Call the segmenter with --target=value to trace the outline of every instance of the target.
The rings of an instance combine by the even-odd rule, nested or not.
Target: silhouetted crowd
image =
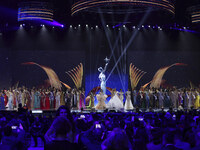
[[[1,112],[0,115],[0,149],[11,150],[25,150],[30,146],[31,136],[34,140],[36,148],[38,146],[37,139],[41,138],[44,143],[44,149],[47,150],[75,149],[84,150],[158,150],[200,150],[200,113],[198,110],[172,111],[172,108],[167,112],[163,111],[157,112],[146,112],[144,113],[137,110],[137,112],[121,113],[114,112],[100,113],[71,113],[69,109],[65,106],[60,106],[54,116],[44,116],[40,115],[34,116],[32,113],[25,110],[17,112]]]

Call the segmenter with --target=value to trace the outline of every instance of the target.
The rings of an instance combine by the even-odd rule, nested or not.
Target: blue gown
[[[38,92],[35,92],[34,97],[34,108],[37,108],[35,109],[40,108],[40,92],[36,91]]]
[[[3,94],[0,98],[0,110],[5,110],[4,95],[3,97]]]

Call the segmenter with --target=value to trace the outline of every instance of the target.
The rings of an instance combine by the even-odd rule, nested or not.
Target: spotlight
[[[25,26],[25,24],[21,24],[24,26]]]
[[[153,26],[153,28],[154,30],[155,26]]]
[[[80,23],[78,26],[80,27]]]
[[[54,29],[56,27],[53,26],[52,28]]]
[[[186,27],[183,28],[186,29]]]
[[[135,26],[132,27],[135,29]]]
[[[61,25],[62,28],[64,28],[64,25]]]
[[[96,28],[98,28],[98,26],[96,24]]]
[[[125,28],[125,25],[122,26]]]
[[[148,27],[150,28],[152,26],[149,25]]]
[[[42,25],[43,28],[45,25]]]
[[[142,25],[142,28],[144,28],[144,25]]]
[[[158,29],[160,29],[160,26],[158,26]]]
[[[72,25],[70,25],[70,28],[72,28]]]
[[[140,30],[140,28],[137,29]]]
[[[88,24],[86,24],[86,27],[88,27]]]
[[[76,27],[73,28],[76,29]]]
[[[20,27],[22,27],[22,24],[20,24]]]
[[[93,27],[90,28],[93,29]]]
[[[109,25],[106,25],[106,27],[109,27]]]
[[[159,28],[159,30],[162,30],[162,28]]]

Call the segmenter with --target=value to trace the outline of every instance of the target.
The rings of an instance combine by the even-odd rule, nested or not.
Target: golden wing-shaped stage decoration
[[[166,71],[170,68],[174,66],[186,66],[187,64],[180,63],[176,63],[174,64],[173,64],[169,66],[164,67],[158,70],[154,76],[152,81],[151,82],[151,83],[150,87],[156,88],[160,88],[160,87],[162,80],[163,77]]]
[[[65,82],[60,81],[66,88],[71,89],[71,87],[64,83]]]
[[[81,88],[82,84],[83,74],[83,66],[81,62],[79,65],[70,71],[66,72],[71,78],[73,81],[77,89]]]
[[[145,72],[141,70],[140,70],[131,63],[130,65],[129,72],[130,77],[131,85],[132,90],[134,90],[137,86],[140,80],[146,72]]]
[[[61,89],[62,86],[59,79],[57,75],[54,71],[54,70],[48,67],[44,66],[41,65],[34,62],[27,62],[25,63],[21,63],[24,65],[36,65],[42,68],[46,73],[49,79],[51,86],[52,87],[56,88],[57,89]]]
[[[144,91],[145,89],[152,81],[149,82],[145,84],[146,85],[141,86],[140,91]]]

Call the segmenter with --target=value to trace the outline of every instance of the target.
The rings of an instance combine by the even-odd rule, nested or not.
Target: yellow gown
[[[195,109],[199,108],[200,106],[200,101],[199,103],[200,99],[200,96],[198,92],[195,100],[195,104],[193,105],[195,105]]]

